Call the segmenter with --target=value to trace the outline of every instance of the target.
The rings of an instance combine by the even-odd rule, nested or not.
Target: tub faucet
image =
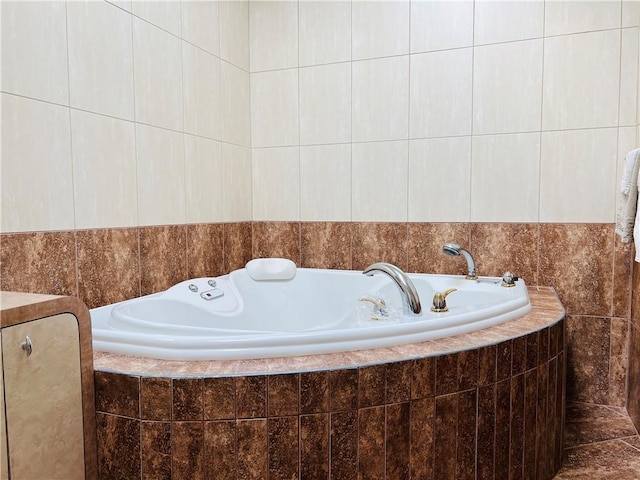
[[[469,280],[477,280],[477,275],[475,263],[473,258],[470,252],[459,245],[454,243],[447,243],[442,246],[444,254],[453,256],[457,256],[462,255],[465,259],[467,263],[468,273],[465,278]]]
[[[379,272],[387,274],[396,284],[400,291],[403,307],[403,312],[408,314],[417,315],[421,314],[421,304],[415,286],[408,276],[398,267],[392,264],[386,263],[374,263],[368,267],[362,272],[364,275],[371,276]]]

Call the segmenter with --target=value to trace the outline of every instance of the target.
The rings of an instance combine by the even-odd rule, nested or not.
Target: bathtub
[[[229,360],[297,356],[360,350],[421,342],[474,331],[508,321],[528,313],[531,308],[524,280],[520,280],[511,288],[501,287],[501,278],[483,277],[477,280],[467,280],[460,276],[425,274],[409,274],[421,299],[422,313],[418,315],[403,314],[400,293],[394,282],[386,275],[365,276],[359,271],[330,270],[297,268],[292,278],[285,280],[254,280],[244,268],[216,278],[198,278],[179,283],[163,292],[91,310],[94,349],[99,351],[169,360]],[[447,296],[448,312],[434,313],[429,310],[434,294],[453,288],[458,289]],[[385,301],[384,316],[377,314],[371,301],[360,301],[362,297]]]

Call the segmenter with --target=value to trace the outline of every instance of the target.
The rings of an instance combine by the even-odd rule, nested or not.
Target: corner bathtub
[[[402,314],[400,293],[394,282],[387,275],[365,276],[359,271],[328,270],[299,268],[291,280],[253,280],[244,268],[214,279],[200,278],[179,283],[164,292],[91,310],[94,349],[99,351],[168,360],[231,360],[309,355],[360,350],[421,342],[475,331],[514,319],[529,312],[531,307],[524,281],[520,280],[511,288],[501,287],[501,278],[483,277],[476,281],[457,276],[425,274],[409,274],[417,289],[422,305],[422,313],[416,317]],[[371,320],[371,303],[358,301],[363,296],[385,299],[391,313],[389,319]],[[451,288],[458,289],[447,297],[448,313],[434,313],[430,311],[433,295]]]

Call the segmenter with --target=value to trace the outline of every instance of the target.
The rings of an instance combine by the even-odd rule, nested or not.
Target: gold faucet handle
[[[446,297],[451,293],[458,290],[455,288],[451,288],[442,292],[438,292],[434,294],[433,301],[433,306],[431,307],[431,311],[437,313],[447,312],[448,308],[446,304]]]
[[[380,308],[385,307],[386,305],[385,301],[382,299],[377,299],[370,297],[366,296],[363,296],[358,299],[360,301],[364,301],[372,303],[375,307]]]

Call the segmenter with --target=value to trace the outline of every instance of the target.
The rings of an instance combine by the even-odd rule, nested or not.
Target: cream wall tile
[[[354,60],[409,54],[409,42],[410,6],[409,1],[400,0],[388,1],[371,1],[364,0],[352,2],[352,57]]]
[[[355,142],[406,139],[408,135],[409,69],[409,55],[389,58],[355,62],[352,65],[352,80],[353,84],[352,93],[352,140]]]
[[[299,56],[300,66],[305,66],[347,61],[351,60],[351,15],[352,3],[347,1],[304,1],[299,3]]]
[[[615,185],[617,156],[617,128],[542,132],[541,159],[540,205],[540,222],[550,222],[610,223],[614,221]]]
[[[154,225],[177,224],[185,223],[185,171],[183,134],[163,129],[136,124],[138,196],[138,211],[139,225]]]
[[[469,135],[471,131],[472,91],[472,69],[473,55],[472,48],[411,55],[410,102],[410,138],[417,138],[458,135]]]
[[[473,88],[473,130],[475,134],[520,132],[540,130],[542,82],[543,44],[541,39],[516,42],[479,47],[475,48],[474,57]]]
[[[66,4],[62,2],[33,2],[5,1],[0,4],[1,12],[1,55],[1,87],[2,91],[67,105],[69,104],[66,17]]]
[[[252,172],[251,149],[230,144],[222,143],[223,175],[223,185],[222,189],[223,197],[223,221],[228,222],[232,222],[249,221],[253,220],[252,203]]]
[[[220,64],[221,84],[222,132],[222,139],[225,141],[249,147],[251,143],[251,99],[250,74],[226,62],[222,61]]]
[[[251,74],[251,122],[252,144],[254,148],[261,147],[297,145],[299,141],[298,98],[298,69],[292,69],[269,72]]]
[[[638,37],[640,29],[636,28],[622,29],[621,56],[620,101],[619,112],[619,125],[635,125],[636,121],[636,117],[639,73],[639,46]]]
[[[1,190],[1,232],[12,232],[50,230],[68,230],[74,228],[73,198],[73,180],[69,112],[67,108],[3,93],[1,97],[2,119],[1,131],[2,135],[1,152],[2,163]]]
[[[621,8],[621,0],[569,0],[565,1],[559,0],[546,0],[545,5],[545,36],[551,36],[616,28],[620,28]]]
[[[618,110],[620,67],[620,31],[617,30],[549,38],[545,38],[543,112],[542,128],[548,130],[616,126],[618,121]]]
[[[393,222],[407,221],[408,175],[408,141],[357,143],[352,144],[352,221]]]
[[[622,0],[622,28],[627,27],[640,26],[640,1],[636,0]]]
[[[220,52],[221,58],[246,71],[249,71],[249,1],[235,0],[219,2],[220,32]]]
[[[191,223],[207,223],[223,221],[223,163],[220,142],[185,134],[184,139],[185,182],[186,200],[186,222]]]
[[[298,67],[298,2],[271,0],[269,1],[250,1],[249,7],[250,55],[250,71],[255,72],[278,69]]]
[[[300,95],[300,143],[304,145],[351,142],[351,65],[346,63],[303,68],[299,69]]]
[[[74,107],[130,120],[134,118],[133,56],[131,15],[117,7],[105,2],[67,2],[67,9],[69,56],[70,105]]]
[[[217,1],[181,0],[181,7],[182,29],[182,38],[187,41],[217,56],[220,54],[220,36],[219,7]]]
[[[475,4],[474,44],[478,45],[535,38],[542,37],[544,22],[544,0],[527,0],[523,1],[517,0],[477,0]]]
[[[104,0],[128,12],[131,12],[132,8],[132,0]]]
[[[71,109],[71,123],[72,133],[75,218],[75,227],[81,229],[116,227],[129,227],[138,225],[135,143],[135,126],[131,122]]]
[[[470,179],[471,157],[471,136],[419,140],[410,140],[409,145],[408,222],[468,222],[470,218]]]
[[[176,1],[152,0],[132,0],[132,11],[135,15],[140,17],[154,25],[177,36],[181,36],[181,11],[180,2]]]
[[[284,148],[254,148],[252,154],[252,166],[253,180],[252,184],[253,214],[253,221],[298,221],[300,217],[300,195],[299,174],[300,170],[299,153],[299,147],[286,147]]]
[[[540,142],[540,133],[531,133],[479,136],[473,137],[471,171],[471,222],[537,222],[539,214]]]
[[[423,52],[469,46],[473,45],[473,17],[474,5],[473,1],[421,0],[411,0],[411,32],[410,37],[411,53]]]
[[[618,130],[618,141],[617,168],[615,188],[616,204],[616,210],[617,208],[617,202],[620,190],[621,190],[621,182],[624,171],[625,157],[628,152],[637,148],[640,146],[636,139],[636,126],[631,127],[620,127]]]
[[[139,19],[133,18],[134,67],[135,105],[136,121],[149,124],[177,130],[183,130],[183,107],[181,41],[168,33]]]
[[[222,134],[220,65],[220,59],[183,41],[182,46],[183,70],[184,105],[184,131],[212,139],[221,139]]]
[[[327,145],[300,147],[300,183],[301,207],[300,215],[302,221],[351,221],[351,144]]]

